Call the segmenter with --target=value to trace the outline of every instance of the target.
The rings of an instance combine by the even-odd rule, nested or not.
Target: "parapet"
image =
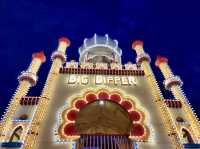
[[[95,63],[97,64],[86,62],[80,62],[80,63],[73,60],[74,61],[69,62],[66,62],[65,66],[60,69],[60,73],[85,74],[93,74],[118,75],[144,75],[144,71],[139,67],[135,64],[129,63],[123,65],[119,63],[113,63],[109,64],[105,63]]]
[[[40,97],[32,96],[24,96],[26,97],[22,97],[20,101],[20,104],[25,106],[36,105],[38,104],[39,100]]]

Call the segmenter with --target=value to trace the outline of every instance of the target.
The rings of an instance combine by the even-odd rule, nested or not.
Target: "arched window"
[[[193,139],[192,139],[191,135],[187,130],[183,128],[182,131],[182,136],[183,134],[182,138],[183,137],[185,141],[184,143],[189,143],[190,144],[194,143]]]
[[[19,119],[22,120],[27,120],[28,119],[28,115],[27,114],[23,114],[19,116]]]
[[[185,122],[183,118],[178,116],[176,119],[176,121],[182,123],[180,122]]]
[[[22,134],[23,130],[22,126],[20,126],[18,127],[14,130],[12,135],[9,141],[12,142],[16,142],[20,141],[20,138]]]

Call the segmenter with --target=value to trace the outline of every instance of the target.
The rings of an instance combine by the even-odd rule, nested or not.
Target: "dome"
[[[102,63],[109,63],[114,62],[121,63],[121,59],[122,51],[118,46],[118,41],[116,40],[112,40],[107,34],[104,36],[99,36],[95,34],[94,35],[92,38],[88,39],[84,39],[84,43],[83,44],[79,49],[79,55],[80,53],[79,61],[82,62]]]

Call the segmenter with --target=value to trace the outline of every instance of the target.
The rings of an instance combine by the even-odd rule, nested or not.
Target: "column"
[[[150,63],[151,60],[149,55],[146,53],[145,52],[143,46],[143,42],[139,40],[134,42],[133,41],[132,48],[136,51],[137,55],[137,60],[136,58],[137,64],[141,66],[145,73],[145,76],[148,82],[151,87],[154,99],[153,101],[157,107],[158,110],[161,116],[164,126],[168,132],[168,136],[170,136],[172,140],[174,147],[174,148],[179,149],[183,148],[180,139],[178,135],[178,132],[174,124],[170,115],[169,111],[165,105],[161,92],[158,85],[155,77],[151,68]]]
[[[20,99],[26,95],[30,88],[32,86],[36,85],[37,79],[37,73],[42,63],[45,62],[46,59],[44,54],[42,50],[41,52],[35,53],[33,53],[32,57],[32,61],[29,67],[26,71],[21,72],[21,74],[18,78],[19,82],[19,84],[10,102],[7,110],[2,121],[0,128],[1,133],[0,136],[1,136],[0,139],[2,141],[6,141],[5,138],[7,133],[10,131],[11,127],[12,121],[19,105],[20,105]]]
[[[45,118],[46,113],[48,112],[47,110],[51,103],[53,93],[55,89],[55,83],[56,83],[59,72],[59,71],[62,66],[66,61],[66,55],[65,57],[66,48],[69,47],[70,43],[69,39],[63,37],[59,39],[59,44],[57,49],[52,55],[52,65],[46,81],[45,85],[41,94],[39,102],[38,107],[33,118],[29,131],[29,134],[28,134],[23,148],[26,149],[33,149],[37,141],[40,134],[40,128]]]
[[[168,64],[168,59],[164,57],[158,56],[155,64],[161,71],[165,79],[164,84],[166,89],[171,91],[175,98],[175,99],[180,100],[183,106],[183,109],[186,115],[191,126],[193,132],[195,136],[195,140],[196,139],[200,138],[200,125],[199,121],[198,121],[196,116],[191,108],[191,107],[181,87],[183,84],[179,76],[175,76],[172,71],[169,65]]]

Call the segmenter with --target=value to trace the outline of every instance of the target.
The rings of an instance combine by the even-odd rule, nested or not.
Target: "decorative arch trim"
[[[191,137],[192,141],[196,142],[195,141],[194,138],[195,138],[193,134],[191,129],[187,127],[181,127],[180,132],[181,135],[182,133],[182,131],[185,130],[188,132]]]
[[[22,137],[23,132],[24,129],[22,125],[19,125],[15,127],[12,132],[9,140],[11,142],[16,142],[12,139],[15,139],[12,137],[16,136],[19,137],[17,141],[21,141],[20,140]],[[19,130],[23,131],[22,132],[19,134],[15,133]],[[21,135],[19,136],[16,135]]]
[[[85,92],[83,96],[79,96],[72,99],[68,106],[62,113],[62,122],[58,130],[59,136],[60,134],[61,139],[68,140],[72,140],[79,137],[76,133],[75,121],[77,117],[78,112],[83,108],[89,104],[96,101],[101,100],[110,101],[115,103],[119,105],[125,110],[128,112],[130,119],[132,122],[132,128],[128,138],[139,141],[144,141],[148,138],[149,134],[149,130],[144,124],[145,115],[142,111],[138,110],[134,101],[132,98],[123,96],[120,92],[116,91],[109,91],[106,89],[100,89],[96,91],[94,91],[90,90]]]

